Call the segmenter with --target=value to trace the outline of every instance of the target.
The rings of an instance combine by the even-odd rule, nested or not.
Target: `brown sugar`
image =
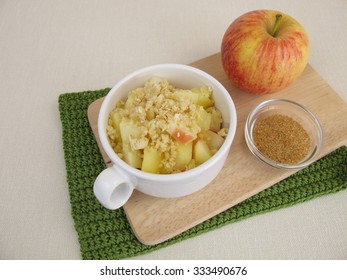
[[[308,155],[310,147],[310,137],[301,124],[300,124],[292,118],[288,116],[276,114],[264,118],[257,122],[253,131],[253,139],[255,144],[259,151],[272,160],[284,164],[295,164],[303,160]]]

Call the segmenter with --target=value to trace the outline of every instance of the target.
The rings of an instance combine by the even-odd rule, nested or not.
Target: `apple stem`
[[[281,14],[277,14],[276,16],[276,20],[273,28],[271,32],[271,34],[274,38],[275,36],[275,35],[277,31],[279,24],[280,20],[281,22],[282,16]]]

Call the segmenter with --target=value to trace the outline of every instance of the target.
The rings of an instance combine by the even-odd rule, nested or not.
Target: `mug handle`
[[[101,204],[107,209],[114,210],[123,206],[127,202],[131,195],[134,189],[135,185],[127,175],[122,172],[118,168],[113,165],[113,166],[107,168],[100,173],[95,180],[93,190],[94,190],[94,194]]]

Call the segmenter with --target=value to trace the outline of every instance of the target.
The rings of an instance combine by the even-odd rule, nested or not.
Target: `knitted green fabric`
[[[290,206],[323,195],[347,189],[347,148],[343,146],[315,163],[256,195],[233,207],[163,243],[154,246],[142,245],[133,234],[122,208],[114,211],[108,210],[101,206],[94,196],[93,191],[93,184],[96,177],[105,167],[87,118],[87,108],[95,100],[106,95],[110,88],[100,90],[75,93],[66,93],[59,96],[59,108],[62,125],[62,135],[65,160],[72,215],[80,244],[81,255],[83,259],[121,259],[144,254],[234,222],[259,214]]]

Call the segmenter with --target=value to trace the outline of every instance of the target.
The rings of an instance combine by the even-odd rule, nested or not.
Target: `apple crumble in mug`
[[[179,64],[157,64],[134,71],[123,78],[111,89],[102,102],[98,117],[98,135],[101,146],[106,155],[107,166],[96,178],[93,188],[95,196],[103,206],[109,209],[116,209],[123,206],[130,198],[134,189],[147,195],[163,198],[170,198],[181,197],[192,194],[202,189],[215,179],[225,164],[235,135],[237,124],[237,115],[235,106],[229,93],[217,79],[207,73],[191,66]]]
[[[154,77],[145,83],[143,87],[139,87],[129,92],[126,100],[119,100],[116,104],[114,109],[110,112],[107,127],[107,133],[111,146],[121,159],[131,166],[146,172],[160,174],[171,174],[189,170],[205,162],[215,154],[222,145],[227,134],[227,129],[222,127],[223,120],[220,112],[214,105],[211,87],[205,86],[188,89],[176,88],[165,79]]]

